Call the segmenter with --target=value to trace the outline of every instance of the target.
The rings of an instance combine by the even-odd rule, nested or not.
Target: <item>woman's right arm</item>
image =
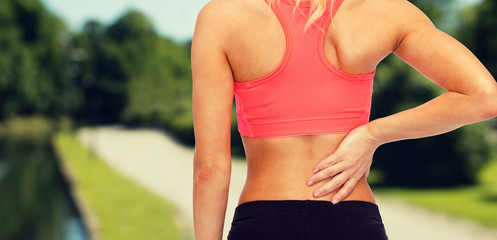
[[[374,120],[368,126],[369,131],[376,141],[380,144],[407,139],[421,138],[445,133],[465,125],[497,117],[497,84],[494,78],[480,61],[461,43],[447,34],[437,29],[425,15],[410,3],[405,12],[410,13],[411,17],[407,18],[403,29],[402,38],[394,52],[399,57],[429,79],[447,91],[447,92],[420,106],[387,117]]]

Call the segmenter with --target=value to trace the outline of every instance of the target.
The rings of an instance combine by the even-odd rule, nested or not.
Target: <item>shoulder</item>
[[[197,27],[208,27],[217,25],[217,27],[222,26],[228,23],[226,20],[234,17],[233,10],[233,2],[236,2],[238,0],[211,0],[204,6],[202,8],[199,12],[197,18],[197,24],[196,22]]]
[[[360,13],[368,15],[378,20],[387,23],[392,26],[405,24],[409,22],[409,25],[424,24],[431,24],[430,19],[416,6],[410,2],[406,0],[345,0],[343,5],[350,10],[353,10],[353,12],[359,11]]]
[[[244,18],[245,16],[256,13],[257,10],[260,9],[260,4],[265,2],[262,0],[211,0],[201,9],[197,17],[197,21],[209,21],[212,23],[220,24],[223,26],[228,24],[233,21]]]
[[[228,39],[233,35],[234,35],[242,28],[247,25],[250,21],[255,19],[261,12],[261,4],[265,4],[263,0],[211,0],[201,9],[197,17],[195,32],[203,32],[206,34],[213,35],[217,40]]]
[[[199,13],[199,17],[207,17],[211,16],[212,17],[219,14],[223,15],[225,14],[229,14],[234,6],[236,6],[236,3],[240,0],[210,0],[207,4],[203,6]]]
[[[402,30],[407,30],[420,27],[435,27],[431,21],[424,12],[420,10],[417,6],[406,0],[384,0],[378,1],[366,0],[369,2],[375,2],[379,5],[375,9],[375,11],[385,17],[385,21],[389,22]]]
[[[379,28],[388,29],[392,37],[396,38],[397,43],[401,41],[407,35],[413,32],[428,29],[434,29],[435,27],[431,21],[424,12],[420,10],[417,6],[406,0],[345,0],[344,3],[348,2],[345,6],[353,12],[363,15],[362,21],[372,22],[368,26],[376,26]]]
[[[433,25],[430,20],[417,6],[406,0],[344,0],[342,7],[353,17],[364,21],[373,22],[379,26],[392,27],[400,27],[405,28],[405,27]]]
[[[431,21],[424,12],[420,10],[417,6],[406,0],[383,0],[377,2],[381,3],[380,9],[384,11],[382,11],[390,20],[394,20],[400,24],[407,24],[410,26],[418,26],[416,25],[426,26],[428,25],[433,26]]]
[[[197,17],[193,39],[193,46],[196,42],[203,43],[198,46],[205,49],[207,46],[222,49],[222,45],[226,42],[228,29],[233,28],[232,20],[234,17],[231,5],[234,0],[211,0],[200,10]]]

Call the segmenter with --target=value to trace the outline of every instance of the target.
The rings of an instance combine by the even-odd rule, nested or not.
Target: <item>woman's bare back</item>
[[[324,49],[329,62],[341,70],[351,74],[364,74],[372,72],[380,61],[395,49],[397,42],[397,35],[396,26],[390,23],[388,18],[380,16],[386,11],[381,8],[382,1],[362,0],[345,0],[336,14],[332,23],[327,31]],[[282,60],[285,50],[285,36],[281,25],[277,17],[268,7],[267,3],[263,0],[230,0],[231,16],[227,16],[230,27],[226,34],[225,51],[236,82],[244,82],[259,78],[268,74],[277,67]]]
[[[313,191],[325,182],[308,187],[305,182],[313,175],[312,170],[319,162],[334,152],[346,134],[320,134],[277,138],[253,138],[242,136],[248,164],[248,174],[246,183],[238,204],[254,200],[299,199],[331,200],[333,193],[317,198],[313,198]],[[388,19],[377,17],[386,10],[381,9],[381,1],[361,0],[345,0],[341,6],[327,32],[324,49],[329,62],[334,66],[343,71],[351,74],[363,74],[372,72],[380,61],[395,49],[397,42],[395,29],[388,23]],[[286,47],[284,31],[277,17],[264,0],[230,0],[229,8],[231,12],[228,17],[230,31],[226,31],[225,52],[236,82],[247,82],[264,76],[272,72],[282,61]],[[362,179],[351,194],[344,200],[360,200],[374,202],[373,196],[366,180]]]

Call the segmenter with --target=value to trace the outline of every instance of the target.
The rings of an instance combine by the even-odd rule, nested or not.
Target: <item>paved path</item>
[[[90,148],[117,170],[128,176],[152,191],[174,203],[184,214],[183,218],[178,220],[189,232],[191,240],[193,219],[192,202],[193,170],[193,149],[177,144],[167,135],[159,131],[142,129],[134,130],[125,129],[118,127],[82,128],[78,133],[79,140]],[[411,206],[401,202],[380,196],[376,196],[380,211],[390,239],[399,240],[439,240],[443,239],[458,240],[497,240],[497,229],[489,229],[462,219],[457,219]],[[233,159],[232,166],[232,176],[223,239],[226,239],[237,203],[246,177],[246,163],[241,159]]]

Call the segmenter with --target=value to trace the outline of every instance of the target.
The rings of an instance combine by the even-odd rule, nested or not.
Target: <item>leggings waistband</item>
[[[329,201],[321,200],[256,200],[243,203],[239,205],[235,208],[235,217],[240,214],[245,215],[250,213],[257,214],[293,214],[291,215],[300,214],[318,214],[337,215],[368,214],[379,215],[379,210],[377,205],[370,202],[354,200],[347,201],[343,201],[337,204],[333,204]]]

